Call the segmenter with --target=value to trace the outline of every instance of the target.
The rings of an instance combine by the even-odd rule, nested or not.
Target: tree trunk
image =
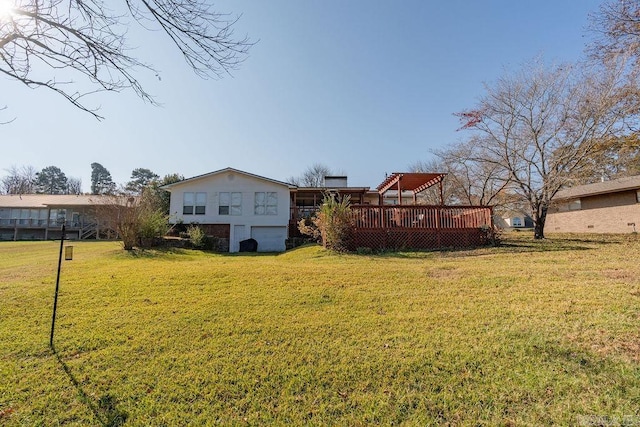
[[[544,232],[544,228],[548,207],[544,206],[535,210],[534,227],[534,239],[545,239]]]

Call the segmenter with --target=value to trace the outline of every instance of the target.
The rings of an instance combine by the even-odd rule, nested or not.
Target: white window
[[[219,215],[236,215],[234,216],[242,215],[242,192],[219,192]]]
[[[640,190],[637,190],[636,195],[637,202],[640,203]]]
[[[199,192],[195,193],[195,214],[198,215],[205,215],[206,211],[206,193],[204,192]]]
[[[255,215],[277,215],[277,192],[255,192],[255,207],[254,211]]]
[[[186,215],[204,215],[206,212],[206,192],[185,192],[183,195],[183,214]]]
[[[194,193],[192,192],[185,192],[183,195],[183,214],[186,215],[192,215],[194,212],[194,206],[195,202],[194,197]]]
[[[521,227],[523,226],[522,222],[522,218],[518,217],[513,217],[512,220],[512,226],[515,227]]]

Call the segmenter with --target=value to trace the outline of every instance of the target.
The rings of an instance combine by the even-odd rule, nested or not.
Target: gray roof
[[[626,177],[613,180],[577,186],[559,191],[554,197],[553,200],[573,199],[587,196],[591,196],[632,190],[640,189],[640,175],[635,176]]]
[[[0,195],[0,208],[4,207],[15,208],[37,208],[75,206],[89,206],[97,204],[105,204],[111,199],[107,196],[91,195],[59,195],[37,194],[30,194],[26,195]]]

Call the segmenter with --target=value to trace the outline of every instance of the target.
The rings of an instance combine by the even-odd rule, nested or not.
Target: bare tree
[[[77,195],[82,194],[82,182],[81,178],[68,177],[67,182],[67,194]]]
[[[159,208],[157,196],[151,191],[144,191],[142,195],[118,194],[104,196],[95,204],[96,214],[105,227],[116,230],[125,250],[132,250],[136,247],[148,247],[154,245],[156,240],[164,235],[168,229],[168,216]]]
[[[324,187],[324,180],[325,176],[329,176],[332,174],[331,169],[327,166],[323,164],[319,163],[315,163],[306,169],[301,176],[299,180],[299,185],[306,187]]]
[[[145,29],[162,31],[177,48],[191,68],[200,76],[219,78],[235,69],[245,58],[252,43],[246,37],[235,38],[233,28],[238,19],[213,11],[206,0],[126,0],[120,5],[105,4],[102,0],[24,0],[16,3],[7,16],[0,18],[0,73],[33,88],[47,88],[61,95],[74,105],[100,119],[96,109],[85,104],[83,96],[96,91],[120,91],[130,88],[145,101],[155,102],[134,74],[137,69],[146,69],[158,74],[152,66],[131,55],[127,33],[130,19],[135,20]],[[82,90],[88,83],[94,90]]]
[[[16,118],[11,118],[13,119],[5,120],[6,121],[0,120],[0,125],[11,123]],[[7,109],[7,106],[2,106],[4,107],[0,107],[0,112],[1,112]]]
[[[37,170],[32,166],[23,166],[21,167],[13,166],[7,170],[8,175],[2,178],[2,191],[7,194],[30,194],[35,193],[36,188]]]
[[[440,159],[441,163],[448,174],[446,180],[451,199],[456,203],[473,206],[487,206],[497,204],[509,183],[509,176],[505,169],[494,163],[484,162],[475,160],[481,157],[481,146],[476,144],[473,138],[467,142],[455,145],[444,150],[433,151]]]
[[[636,68],[640,67],[640,0],[608,0],[601,5],[599,11],[591,15],[591,31],[597,35],[587,49],[593,58],[606,61],[612,58],[622,55],[628,55],[632,58]]]
[[[500,78],[494,85],[486,87],[486,92],[475,108],[458,114],[464,129],[474,130],[472,161],[497,168],[500,176],[506,175],[511,189],[529,206],[534,220],[535,238],[544,238],[544,225],[551,198],[564,186],[571,184],[572,176],[590,165],[589,158],[598,149],[598,142],[610,135],[616,135],[623,131],[628,121],[638,117],[637,86],[622,78],[624,71],[616,62],[599,69],[564,66],[546,67],[538,62],[525,65],[520,71]]]
[[[286,177],[285,182],[298,186],[300,186],[300,178],[295,176],[291,176],[287,178]]]

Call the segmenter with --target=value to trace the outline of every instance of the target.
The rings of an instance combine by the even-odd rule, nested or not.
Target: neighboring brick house
[[[560,191],[553,199],[552,207],[548,211],[545,227],[546,232],[599,233],[628,233],[640,230],[640,176],[633,176],[619,179],[574,187]]]

